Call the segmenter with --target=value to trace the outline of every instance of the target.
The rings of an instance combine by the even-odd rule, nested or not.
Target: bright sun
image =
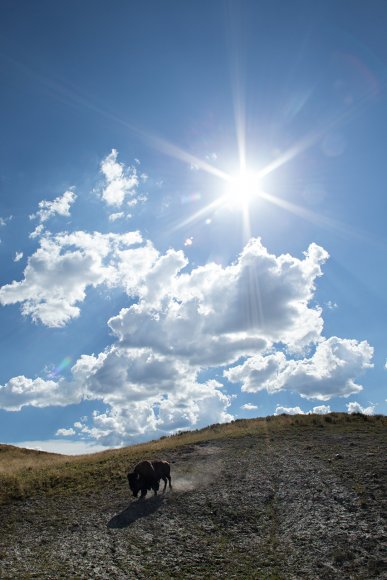
[[[258,174],[250,171],[241,171],[239,174],[230,176],[226,188],[226,196],[233,205],[246,205],[260,194],[261,188],[260,178]]]

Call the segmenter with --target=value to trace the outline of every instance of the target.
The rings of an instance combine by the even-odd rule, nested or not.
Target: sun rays
[[[257,210],[257,203],[273,205],[280,209],[321,227],[328,228],[348,237],[370,239],[370,233],[356,231],[348,225],[314,211],[302,204],[296,203],[265,189],[266,178],[295,160],[309,149],[316,145],[333,129],[347,121],[360,109],[373,93],[369,91],[364,93],[351,107],[341,112],[298,139],[278,156],[264,166],[259,168],[259,160],[255,163],[248,145],[247,132],[248,125],[244,94],[244,82],[241,78],[241,58],[235,58],[232,85],[235,133],[236,159],[232,169],[222,168],[218,159],[215,165],[210,157],[203,158],[158,135],[139,128],[123,118],[104,104],[97,101],[78,87],[44,76],[20,62],[12,59],[12,63],[25,74],[31,76],[38,81],[51,93],[70,106],[86,109],[126,129],[152,148],[195,169],[212,178],[210,191],[208,183],[203,182],[203,189],[207,188],[208,193],[199,197],[210,200],[199,209],[189,215],[185,214],[171,230],[178,230],[201,221],[208,223],[213,214],[222,209],[228,209],[240,216],[245,240],[252,236],[251,226],[252,214]],[[264,137],[260,136],[262,150]]]
[[[244,79],[241,71],[243,58],[237,58],[238,52],[234,45],[234,70],[232,76],[232,86],[235,133],[235,143],[237,154],[232,170],[220,167],[219,159],[215,165],[209,157],[203,158],[158,135],[146,131],[134,125],[102,103],[97,101],[79,88],[68,83],[44,76],[21,62],[11,59],[13,64],[26,75],[31,76],[42,85],[45,89],[70,106],[88,110],[127,130],[152,148],[169,157],[195,168],[212,179],[213,190],[209,191],[210,186],[203,181],[203,189],[207,188],[208,194],[200,197],[209,200],[207,204],[189,215],[185,214],[172,229],[177,230],[201,221],[207,222],[212,215],[221,209],[228,209],[239,215],[243,225],[244,238],[250,237],[252,212],[256,210],[257,202],[270,204],[317,225],[330,228],[348,236],[369,238],[369,234],[355,231],[349,226],[314,211],[265,189],[265,179],[294,160],[309,149],[319,143],[330,130],[345,122],[358,111],[372,94],[371,90],[363,94],[354,105],[330,119],[325,121],[324,125],[316,128],[297,140],[277,157],[264,166],[259,168],[259,160],[255,163],[248,145],[247,132],[248,122],[245,102]],[[263,151],[264,136],[260,135],[260,143]],[[219,187],[215,186],[218,179]]]

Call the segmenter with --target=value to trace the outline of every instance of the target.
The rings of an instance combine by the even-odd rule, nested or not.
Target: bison
[[[133,472],[127,474],[129,486],[135,498],[141,490],[141,498],[146,497],[147,491],[153,489],[155,496],[159,488],[159,483],[161,479],[164,481],[164,485],[163,494],[169,481],[169,488],[172,488],[170,472],[170,464],[166,461],[158,460],[148,461],[150,460],[145,460],[138,463],[134,468]]]

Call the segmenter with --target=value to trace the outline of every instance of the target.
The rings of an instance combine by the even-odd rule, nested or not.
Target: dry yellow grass
[[[50,466],[67,460],[66,456],[48,453],[6,445],[0,445],[0,476],[18,473],[17,472],[21,469],[29,469],[36,468],[37,465],[44,466]]]
[[[387,418],[383,416],[369,417],[357,414],[332,413],[328,415],[298,415],[294,416],[284,415],[273,417],[237,420],[226,424],[216,424],[201,430],[183,432],[176,435],[145,443],[118,449],[114,449],[90,455],[70,456],[34,451],[0,444],[0,503],[15,499],[22,499],[38,493],[71,493],[79,491],[88,491],[125,478],[129,468],[142,458],[160,457],[167,456],[169,451],[184,445],[190,445],[203,441],[243,436],[253,434],[267,437],[268,434],[283,433],[310,428],[324,427],[329,428],[340,424],[343,430],[350,430],[378,425],[383,430],[387,425]]]

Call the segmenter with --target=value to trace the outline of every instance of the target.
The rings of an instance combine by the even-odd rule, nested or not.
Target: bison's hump
[[[168,462],[163,460],[144,460],[135,465],[134,472],[146,478],[154,479],[160,479],[160,476],[165,474],[169,475],[170,470],[170,466]]]

